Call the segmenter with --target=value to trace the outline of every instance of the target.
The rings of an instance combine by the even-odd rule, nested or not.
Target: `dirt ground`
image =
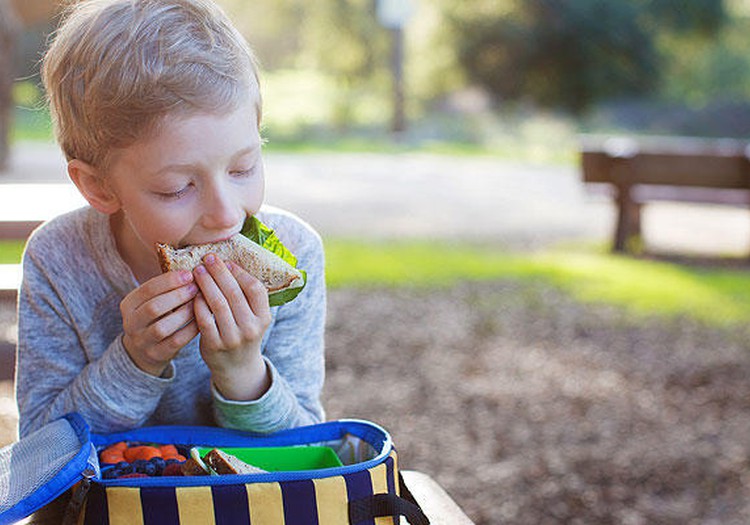
[[[337,290],[330,294],[327,346],[328,372],[324,397],[329,417],[363,417],[380,423],[392,432],[403,467],[427,472],[440,482],[477,524],[750,524],[750,329],[714,330],[683,320],[665,322],[629,320],[612,308],[577,305],[558,293],[541,287],[495,283],[467,284],[444,290]],[[0,383],[0,441],[7,442],[14,421],[9,382]]]

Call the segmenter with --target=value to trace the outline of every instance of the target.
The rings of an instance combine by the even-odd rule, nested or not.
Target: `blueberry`
[[[166,462],[163,458],[159,457],[155,457],[150,460],[150,463],[155,466],[156,475],[161,475],[165,466],[166,466]]]
[[[176,464],[177,463],[181,463],[180,460],[179,460],[175,458],[171,458],[166,460],[166,465]]]
[[[140,460],[135,460],[132,464],[133,468],[136,473],[142,473],[145,466],[149,464],[150,463],[146,460],[138,459]]]
[[[102,478],[105,479],[114,479],[119,477],[120,473],[118,469],[116,468],[109,468],[111,469],[104,470],[102,473]]]
[[[156,476],[157,474],[157,467],[152,463],[148,462],[137,472],[143,473],[149,476]]]
[[[125,462],[121,462],[116,465],[115,464],[115,469],[119,471],[120,475],[130,474],[135,472],[135,470],[133,466],[129,463]]]

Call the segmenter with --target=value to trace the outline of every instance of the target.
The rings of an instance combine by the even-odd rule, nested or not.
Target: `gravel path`
[[[636,324],[605,308],[582,307],[549,290],[500,284],[468,285],[440,292],[390,291],[333,293],[329,328],[329,375],[326,388],[330,416],[358,415],[380,421],[392,431],[406,466],[432,473],[478,524],[744,524],[750,522],[750,342],[748,330],[717,332],[686,322]]]

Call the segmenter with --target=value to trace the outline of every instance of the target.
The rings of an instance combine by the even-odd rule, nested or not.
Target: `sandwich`
[[[268,472],[264,470],[249,464],[241,460],[235,456],[227,453],[219,449],[214,448],[205,455],[203,460],[210,469],[217,474],[221,475],[234,474],[255,474]]]
[[[186,270],[191,271],[201,264],[204,257],[209,253],[213,253],[223,260],[232,262],[243,268],[260,280],[268,290],[270,306],[277,306],[293,300],[306,285],[306,273],[296,268],[297,261],[293,254],[284,246],[273,231],[254,217],[249,217],[245,222],[241,232],[228,239],[219,242],[188,246],[179,248],[161,243],[157,244],[157,253],[162,271]]]
[[[189,476],[221,475],[238,474],[253,474],[266,473],[267,471],[251,465],[228,453],[222,450],[214,448],[201,457],[197,448],[192,448],[190,452],[190,457],[182,464],[181,469],[182,475]]]
[[[202,476],[212,474],[209,468],[205,463],[203,459],[196,448],[192,448],[187,460],[181,464],[181,471],[183,476]]]

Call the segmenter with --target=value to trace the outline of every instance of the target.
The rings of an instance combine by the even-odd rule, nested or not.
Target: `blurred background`
[[[266,134],[272,147],[298,147],[312,143],[338,149],[400,146],[441,151],[480,152],[518,156],[530,160],[573,159],[575,133],[596,131],[744,137],[749,134],[750,59],[747,54],[750,20],[750,9],[744,0],[635,0],[631,1],[471,0],[320,0],[313,3],[297,0],[219,0],[256,50],[263,69]],[[53,27],[55,0],[4,0],[15,5],[18,23],[5,23],[4,34],[16,32],[16,51],[3,50],[4,61],[14,56],[14,140],[39,136],[41,121],[37,70],[46,37]]]
[[[747,205],[720,206],[695,203],[653,203],[644,208],[644,246],[629,256],[610,252],[616,210],[610,196],[588,192],[581,181],[579,136],[586,134],[749,139],[750,130],[750,1],[734,0],[218,0],[255,49],[261,64],[269,200],[299,213],[321,231],[326,246],[329,299],[325,401],[329,417],[361,417],[381,423],[393,433],[403,467],[424,471],[438,481],[477,524],[744,524],[750,522],[750,261],[750,219]],[[59,6],[54,0],[0,0],[1,145],[0,196],[23,195],[21,186],[64,182],[64,164],[54,146],[37,71],[47,37],[53,31]],[[11,442],[17,416],[12,398],[12,356],[16,337],[13,301],[0,301],[0,354],[7,372],[0,380],[0,443]],[[24,242],[0,239],[0,265],[18,265]]]

